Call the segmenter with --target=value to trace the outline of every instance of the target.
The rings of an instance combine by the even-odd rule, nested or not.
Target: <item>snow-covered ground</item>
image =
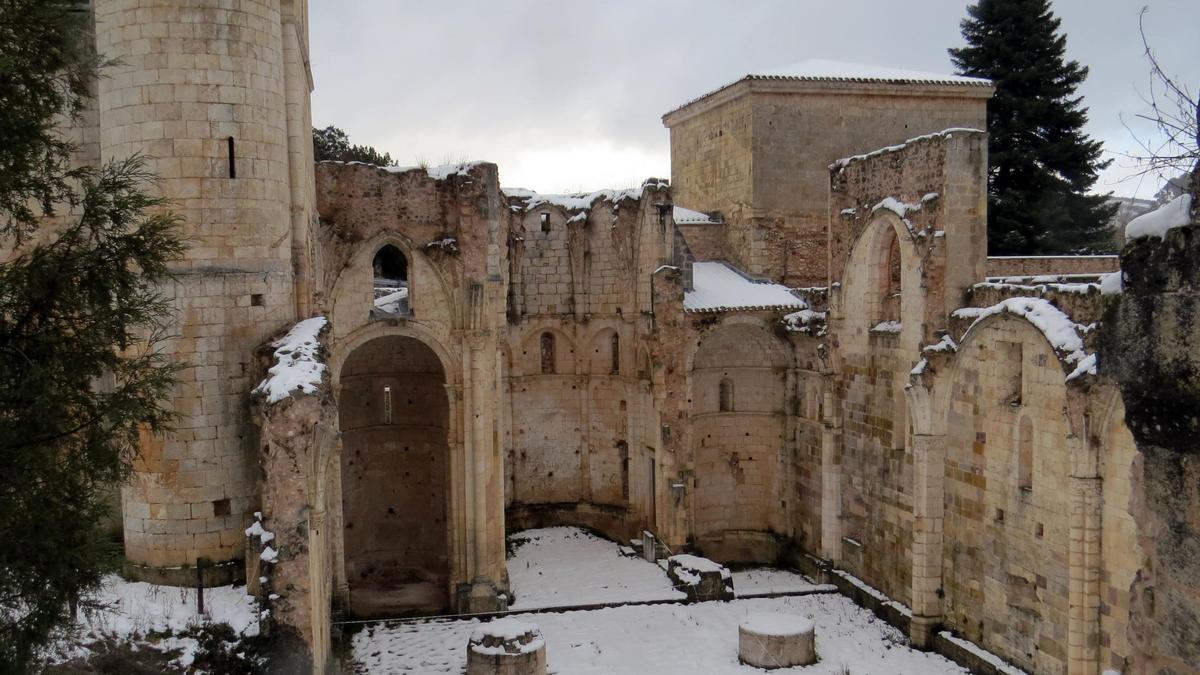
[[[808,577],[788,570],[768,568],[754,568],[732,572],[734,591],[738,598],[742,598],[792,592],[835,592],[837,587],[827,584],[815,584]]]
[[[810,674],[842,673],[846,667],[853,675],[911,673],[936,675],[967,672],[944,658],[905,647],[903,634],[845,598],[791,571],[759,568],[733,572],[738,601],[691,604],[630,605],[570,612],[527,612],[514,615],[519,621],[536,625],[544,636],[550,673],[612,675],[653,673],[657,675],[748,674],[761,671],[739,664],[737,657],[738,623],[748,615],[778,612],[804,617],[816,624],[819,663],[803,671]],[[514,609],[574,606],[586,604],[682,599],[659,566],[621,554],[619,545],[568,526],[518,532],[509,538],[515,549],[507,564],[516,599]],[[366,627],[350,638],[351,671],[358,673],[462,673],[465,666],[467,642],[480,623],[479,619],[380,624]],[[768,598],[746,596],[791,592],[816,593],[811,595]]]
[[[675,589],[664,571],[658,566],[641,559],[622,555],[617,544],[573,527],[552,527],[519,532],[509,536],[510,547],[516,547],[507,564],[511,587],[516,597],[510,609],[520,610],[608,603],[662,600],[683,600],[687,595]]]
[[[116,575],[110,575],[96,595],[89,600],[99,608],[80,609],[77,618],[77,635],[62,640],[53,647],[51,660],[55,662],[87,657],[93,644],[108,639],[120,642],[143,642],[152,633],[176,633],[205,624],[228,623],[236,635],[247,637],[257,636],[259,631],[259,615],[257,603],[247,594],[244,586],[226,586],[204,589],[206,614],[200,615],[196,610],[196,590],[125,581]],[[187,667],[198,646],[197,640],[190,637],[168,636],[154,638],[147,643],[162,651],[179,649],[182,653],[176,665]]]
[[[894,675],[898,673],[932,675],[968,672],[939,655],[906,648],[902,634],[841,595],[820,594],[766,599],[744,599],[688,605],[638,605],[561,613],[530,613],[517,615],[521,621],[537,625],[545,638],[549,671],[561,675],[630,675],[652,673],[658,675],[733,674],[748,675],[762,671],[737,663],[738,622],[754,613],[783,612],[806,617],[815,624],[819,664],[802,669],[808,675],[843,673],[843,667],[855,675]],[[468,639],[479,623],[476,619],[368,627],[351,638],[354,673],[463,673]]]

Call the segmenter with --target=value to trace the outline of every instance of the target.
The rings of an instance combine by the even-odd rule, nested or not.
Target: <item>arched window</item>
[[[394,245],[388,244],[379,249],[373,258],[373,314],[380,314],[390,316],[403,316],[409,314],[410,303],[408,281],[408,262],[402,251]]]
[[[901,273],[901,258],[899,240],[893,228],[887,227],[887,246],[882,250],[881,268],[879,272],[880,285],[879,292],[879,312],[878,321],[900,321],[901,297],[902,286]]]
[[[1018,487],[1022,490],[1032,490],[1033,484],[1033,445],[1034,438],[1032,422],[1029,417],[1023,417],[1020,422],[1019,431],[1018,466]]]
[[[620,370],[620,340],[618,334],[614,333],[611,339],[611,374],[619,374]]]
[[[719,386],[719,411],[724,412],[729,412],[734,411],[734,390],[732,381],[727,378],[721,380]]]
[[[544,374],[552,374],[556,372],[555,353],[555,337],[553,333],[549,332],[543,332],[540,337],[541,359],[541,372]]]

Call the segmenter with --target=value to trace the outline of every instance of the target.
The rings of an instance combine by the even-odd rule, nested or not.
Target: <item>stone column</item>
[[[1069,541],[1069,607],[1068,630],[1068,675],[1096,675],[1098,671],[1100,550],[1101,528],[1101,479],[1096,477],[1073,477],[1071,479],[1071,515]]]
[[[914,457],[914,525],[912,548],[912,618],[910,626],[910,639],[915,646],[928,648],[934,631],[943,619],[943,602],[941,596],[944,506],[945,436],[913,435],[912,442]]]
[[[484,331],[470,333],[464,343],[464,393],[468,398],[464,401],[465,461],[466,530],[462,535],[468,563],[464,581],[470,586],[459,588],[458,595],[461,611],[476,612],[499,610],[498,592],[504,572],[503,511],[504,505],[495,435],[499,399],[496,379],[495,346]]]

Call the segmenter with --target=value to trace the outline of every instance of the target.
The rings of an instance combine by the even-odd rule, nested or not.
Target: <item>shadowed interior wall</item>
[[[374,339],[352,352],[341,371],[338,417],[343,435],[343,485],[346,569],[353,611],[357,614],[415,609],[440,609],[448,606],[447,509],[449,408],[442,365],[432,350],[414,338],[392,336]]]
[[[724,561],[760,561],[773,559],[776,554],[776,534],[786,533],[785,515],[780,506],[784,490],[783,470],[785,375],[789,357],[780,341],[758,325],[731,325],[718,326],[702,339],[691,369],[695,464],[695,541],[705,555]]]

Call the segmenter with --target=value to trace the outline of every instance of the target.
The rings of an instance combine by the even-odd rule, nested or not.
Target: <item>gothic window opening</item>
[[[552,374],[556,372],[555,335],[549,332],[543,332],[540,339],[541,355],[541,370],[542,374]]]
[[[373,301],[372,316],[407,316],[410,312],[410,303],[408,277],[408,262],[403,252],[396,246],[388,244],[380,248],[373,259]]]
[[[887,321],[899,322],[901,318],[901,303],[902,281],[901,256],[899,242],[894,228],[887,227],[887,246],[881,261],[879,297],[879,312],[878,321],[882,322]]]
[[[734,411],[734,390],[732,381],[726,378],[721,380],[719,384],[719,412],[730,412]]]
[[[548,233],[551,231],[550,214],[547,212],[542,212],[540,215],[540,221],[541,231],[544,233]]]

